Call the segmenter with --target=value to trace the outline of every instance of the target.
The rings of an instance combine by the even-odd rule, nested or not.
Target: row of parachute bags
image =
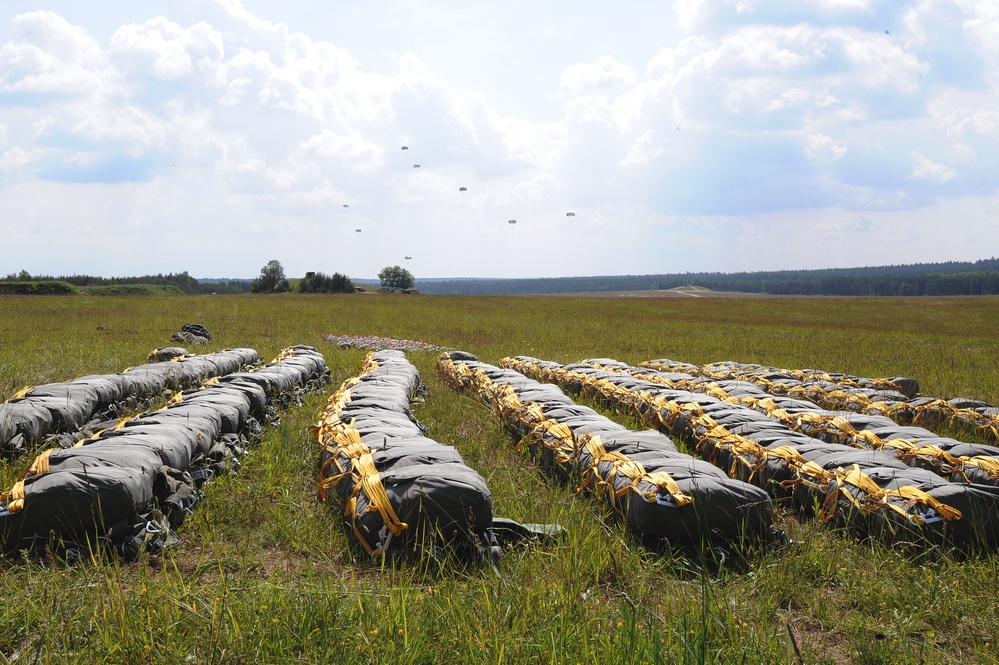
[[[830,384],[811,391],[835,393],[829,404],[842,408],[849,392],[861,397],[853,402],[875,407],[855,410],[829,410],[811,401],[764,389],[779,379],[764,368],[743,367],[736,378],[713,378],[722,372],[661,360],[634,367],[604,357],[567,365],[520,356],[499,361],[504,369],[483,367],[468,362],[458,373],[464,383],[478,386],[496,372],[513,372],[591,398],[604,407],[632,416],[692,448],[727,478],[751,484],[760,494],[758,506],[769,505],[762,497],[789,503],[802,515],[815,515],[859,538],[915,547],[936,546],[964,552],[986,552],[999,545],[999,447],[944,438],[913,422],[938,422],[945,417],[975,427],[988,435],[987,411],[972,418],[964,414],[952,415],[966,406],[941,407],[938,400],[904,398],[901,388],[919,391],[913,380],[897,381],[893,387],[864,385],[847,376],[837,385],[827,373],[820,381]],[[576,427],[572,437],[538,441],[554,450],[549,456],[576,474],[593,463],[585,450],[595,448]],[[725,501],[713,507],[719,493],[712,491],[708,500],[701,500],[702,530],[723,535],[723,528],[763,526],[742,516],[746,507],[733,512]],[[597,464],[596,475],[606,482],[612,466],[635,478],[642,474],[622,456],[651,472],[648,453],[632,454],[604,444],[609,461]],[[700,471],[681,478],[673,474],[677,490],[695,507],[706,484],[697,477]],[[506,396],[511,405],[500,407],[516,422],[531,423],[539,417]],[[542,389],[534,382],[522,385],[531,392]],[[540,414],[548,418],[552,408],[541,404]],[[514,388],[518,401],[525,402],[524,391]],[[908,404],[905,408],[890,408],[893,394],[897,405]],[[881,414],[886,410],[907,425]],[[747,380],[754,371],[761,381]],[[569,428],[577,424],[570,413]]]
[[[501,360],[498,368],[461,351],[440,355],[436,373],[445,384],[484,403],[545,474],[609,506],[646,543],[691,551],[747,554],[783,545],[787,536],[774,526],[774,502],[783,502],[861,537],[919,546],[938,545],[964,551],[992,550],[999,542],[999,448],[939,437],[921,425],[948,420],[990,432],[988,407],[920,398],[914,380],[881,380],[726,363],[700,367],[660,359],[635,368],[606,358],[567,365],[520,356]],[[68,552],[96,542],[127,555],[171,545],[174,532],[202,497],[201,487],[215,475],[237,469],[248,448],[284,407],[331,381],[323,355],[313,347],[293,346],[265,365],[251,348],[188,357],[182,349],[156,350],[147,364],[117,374],[93,376],[27,389],[0,406],[3,442],[8,455],[26,446],[48,445],[0,499],[0,543],[5,554],[58,545]],[[310,431],[318,443],[318,492],[341,513],[362,549],[373,556],[415,551],[478,561],[497,560],[505,543],[563,535],[561,526],[521,524],[496,517],[486,479],[465,463],[457,448],[430,439],[410,406],[427,392],[418,371],[398,349],[368,353],[359,372],[334,391]],[[634,431],[573,400],[570,393],[641,420],[650,429]],[[123,411],[144,406],[171,393],[164,407],[121,418]],[[700,455],[682,453],[676,442]]]
[[[74,559],[87,551],[110,550],[131,559],[143,550],[155,552],[178,541],[175,532],[203,497],[202,487],[216,475],[237,470],[250,447],[262,435],[264,426],[276,424],[280,410],[330,382],[330,374],[323,355],[311,346],[291,346],[265,365],[253,349],[233,349],[211,354],[190,356],[182,349],[155,350],[149,362],[117,374],[94,375],[25,389],[0,406],[0,441],[8,458],[32,447],[42,449],[0,499],[0,550],[6,557],[23,552]],[[144,408],[148,410],[133,416],[122,415]]]

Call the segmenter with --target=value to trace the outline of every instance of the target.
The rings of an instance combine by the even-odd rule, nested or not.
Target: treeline
[[[524,279],[442,280],[419,280],[417,285],[421,292],[429,294],[543,294],[589,292],[662,290],[691,285],[702,286],[710,290],[784,295],[873,296],[999,295],[999,260],[992,258],[978,261],[835,269],[730,273],[696,273]]]
[[[166,293],[178,291],[185,294],[234,293],[249,293],[251,286],[251,280],[217,280],[202,282],[191,276],[187,272],[138,276],[134,277],[113,277],[109,278],[86,275],[56,276],[44,275],[32,275],[23,269],[20,273],[12,273],[0,279],[0,293],[13,292],[11,287],[4,288],[2,284],[67,284],[77,287],[122,287],[140,285],[164,287],[161,291]],[[56,293],[49,287],[35,286],[37,287],[19,287],[18,292],[47,293]],[[122,293],[129,293],[129,289],[118,289]],[[57,292],[66,292],[60,288]]]

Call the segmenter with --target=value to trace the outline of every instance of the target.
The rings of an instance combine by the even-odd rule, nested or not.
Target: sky
[[[101,0],[1,0],[0,13],[0,273],[121,276],[185,271],[196,277],[255,277],[269,260],[277,259],[291,278],[312,270],[372,279],[384,266],[401,265],[420,277],[521,277],[808,269],[984,259],[999,254],[999,4],[992,0],[734,0],[460,2],[453,0]]]

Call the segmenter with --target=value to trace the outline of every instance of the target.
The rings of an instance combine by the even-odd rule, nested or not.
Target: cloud
[[[16,16],[12,22],[10,40],[0,48],[0,105],[5,99],[23,103],[40,95],[44,96],[59,95],[72,97],[98,93],[102,86],[102,76],[99,70],[104,67],[104,57],[99,43],[82,28],[72,25],[61,16],[50,11],[38,11]]]
[[[837,141],[827,135],[820,133],[814,133],[808,135],[806,143],[806,153],[810,159],[821,160],[840,160],[847,152],[847,145],[841,141]]]
[[[602,55],[593,63],[577,63],[565,69],[562,74],[560,82],[560,88],[566,96],[577,96],[581,94],[604,91],[616,85],[622,84],[629,85],[634,82],[634,72],[631,67],[614,59],[608,55]]]
[[[144,78],[161,81],[176,81],[199,73],[206,79],[210,81],[218,75],[217,70],[225,52],[222,34],[203,21],[186,28],[163,17],[158,17],[141,24],[130,24],[122,26],[113,33],[110,43],[110,56],[115,65],[130,75],[134,81],[140,81]]]
[[[916,164],[911,177],[916,178],[937,180],[941,182],[946,182],[954,178],[958,174],[953,168],[944,164],[936,163],[921,154],[917,150],[910,153]]]

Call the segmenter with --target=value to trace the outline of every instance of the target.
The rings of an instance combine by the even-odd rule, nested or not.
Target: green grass
[[[238,475],[217,479],[180,533],[182,543],[162,556],[145,556],[132,565],[104,559],[75,565],[0,562],[0,662],[222,662],[794,663],[796,645],[805,663],[996,663],[999,634],[998,556],[956,560],[940,553],[917,555],[854,542],[824,526],[781,512],[780,521],[795,543],[790,549],[755,559],[746,570],[721,569],[687,557],[649,552],[599,505],[540,476],[481,405],[453,393],[434,378],[432,354],[409,354],[431,389],[415,415],[431,427],[430,436],[458,450],[489,481],[497,514],[529,522],[558,522],[569,530],[564,543],[507,550],[497,569],[431,570],[417,563],[372,560],[355,546],[339,515],[317,500],[313,442],[304,432],[327,399],[321,394],[284,413],[281,426],[269,429]],[[185,323],[202,323],[216,338],[203,352],[238,346],[253,346],[267,359],[289,343],[308,343],[323,349],[337,384],[357,372],[363,352],[335,349],[321,341],[324,334],[362,334],[423,340],[470,351],[490,362],[517,353],[566,362],[606,355],[631,363],[662,357],[696,363],[729,359],[791,367],[813,367],[871,376],[904,375],[920,379],[924,394],[973,397],[999,404],[999,298],[913,299],[633,300],[516,297],[286,296],[0,298],[0,397],[7,398],[20,387],[136,365]],[[0,479],[6,489],[27,462],[0,462]]]

